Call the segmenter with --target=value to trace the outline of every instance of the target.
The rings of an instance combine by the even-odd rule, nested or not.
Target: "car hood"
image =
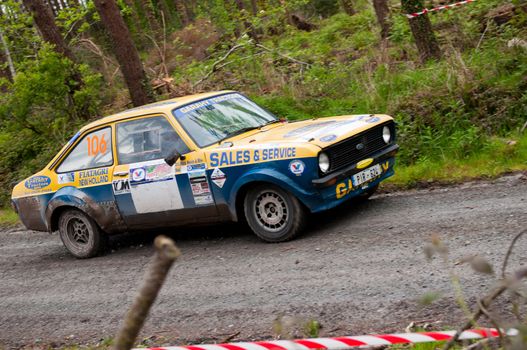
[[[351,115],[314,119],[295,122],[288,122],[273,124],[256,131],[249,132],[227,141],[233,143],[233,146],[243,146],[246,144],[254,145],[264,143],[309,143],[323,148],[359,133],[374,126],[393,119],[389,116],[385,115],[369,115]]]

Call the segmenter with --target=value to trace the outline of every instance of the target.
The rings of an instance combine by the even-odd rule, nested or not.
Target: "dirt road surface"
[[[185,229],[172,234],[183,254],[172,270],[142,333],[142,338],[149,337],[149,345],[170,342],[218,342],[234,334],[233,339],[255,339],[273,336],[278,325],[285,336],[302,336],[306,321],[317,320],[322,326],[320,336],[355,334],[367,332],[402,331],[410,321],[428,322],[437,327],[453,326],[460,323],[463,314],[455,302],[450,273],[458,274],[465,298],[473,305],[475,298],[493,286],[495,277],[474,273],[467,265],[453,263],[475,252],[487,259],[499,273],[503,257],[513,236],[527,227],[527,176],[519,174],[485,182],[470,183],[453,187],[419,190],[378,195],[361,205],[347,205],[312,218],[310,229],[300,238],[284,244],[265,244],[243,229],[231,226]],[[153,251],[152,242],[155,234],[136,234],[112,239],[112,253],[89,260],[76,260],[67,254],[56,235],[12,229],[0,233],[0,343],[7,348],[47,344],[94,343],[115,334],[123,315],[132,301]],[[428,261],[422,249],[434,233],[449,246],[449,263],[438,257]],[[527,264],[527,236],[518,242],[510,261],[511,268]],[[423,305],[419,300],[436,293],[440,297],[429,305]],[[505,308],[503,298],[494,309]]]

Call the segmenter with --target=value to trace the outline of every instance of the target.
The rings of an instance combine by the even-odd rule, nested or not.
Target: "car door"
[[[191,152],[169,121],[162,115],[152,115],[118,122],[115,126],[116,156],[118,164],[114,169],[112,186],[118,207],[128,227],[132,229],[141,229],[153,227],[168,226],[188,222],[199,221],[200,218],[216,216],[216,209],[206,174],[205,163],[200,161],[199,152]],[[175,150],[184,155],[174,166],[167,165],[164,159]]]

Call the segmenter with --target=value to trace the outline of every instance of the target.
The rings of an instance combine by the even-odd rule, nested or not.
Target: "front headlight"
[[[323,153],[320,153],[318,158],[319,164],[319,169],[320,169],[322,173],[326,173],[329,170],[330,166],[330,161],[328,156],[326,153],[322,152]]]
[[[388,126],[384,126],[383,129],[383,139],[386,144],[388,144],[391,140],[391,132],[389,127]]]

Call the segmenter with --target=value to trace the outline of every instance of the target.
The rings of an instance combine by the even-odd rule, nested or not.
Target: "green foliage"
[[[208,1],[201,2],[198,6],[198,13],[200,16],[209,18],[218,28],[222,33],[229,36],[232,35],[237,27],[237,21],[240,15],[237,9],[234,8],[234,4],[226,2],[222,0],[206,0]],[[229,7],[225,6],[228,5]]]
[[[307,337],[311,338],[315,338],[319,337],[319,332],[321,328],[321,327],[320,323],[316,320],[309,320],[305,325],[305,333]]]
[[[48,130],[62,130],[65,124],[81,117],[92,115],[98,111],[92,107],[98,104],[97,94],[100,88],[100,80],[98,76],[91,74],[86,66],[76,67],[72,62],[56,53],[50,46],[44,44],[35,61],[27,61],[17,75],[10,93],[2,96],[3,102],[0,108],[0,117],[7,127],[24,127],[43,135]],[[78,87],[73,77],[80,72],[83,79],[83,85]]]
[[[393,185],[400,187],[412,187],[424,183],[432,182],[449,183],[461,181],[474,178],[491,178],[507,172],[527,170],[527,135],[504,138],[493,137],[486,139],[484,147],[480,150],[462,158],[446,157],[438,160],[427,156],[423,156],[411,164],[404,166],[399,166],[394,177],[388,180],[388,186]]]
[[[85,116],[96,115],[100,104],[101,82],[99,75],[91,73],[87,66],[75,66],[72,62],[56,53],[50,46],[44,45],[34,61],[27,61],[21,66],[9,93],[0,95],[0,185],[8,191],[2,191],[0,200],[5,201],[13,182],[21,180],[43,167],[63,145],[68,137],[74,133],[79,125],[86,122]],[[79,87],[73,79],[73,74],[80,74],[84,83]]]
[[[11,226],[17,224],[19,221],[18,215],[12,210],[10,209],[0,209],[0,227]]]
[[[6,0],[1,3],[6,8],[10,9],[0,16],[0,28],[10,50],[15,66],[19,62],[24,61],[31,57],[35,56],[41,41],[41,39],[32,26],[32,19],[22,7],[22,2],[14,0]]]

